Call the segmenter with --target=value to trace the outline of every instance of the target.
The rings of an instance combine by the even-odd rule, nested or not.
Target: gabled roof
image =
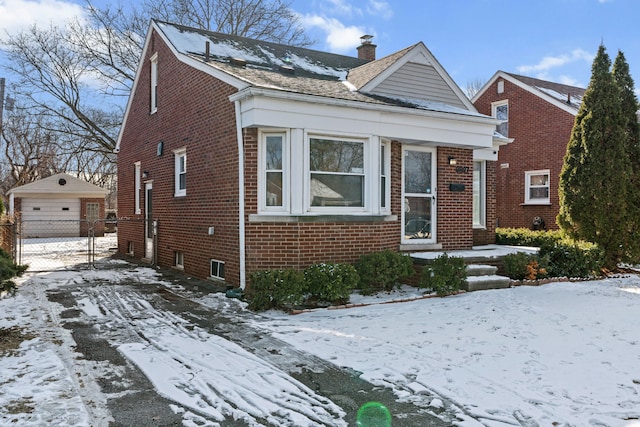
[[[494,75],[481,89],[472,99],[473,103],[496,81],[502,78],[516,85],[574,115],[576,115],[579,109],[586,89],[568,85],[556,83],[535,78],[509,73],[502,71],[498,71]]]
[[[369,90],[360,90],[357,84],[369,85],[386,72],[387,76],[410,60],[412,52],[419,51],[437,63],[421,42],[379,60],[369,62],[353,57],[256,40],[198,29],[152,20],[152,25],[174,49],[177,56],[185,56],[201,65],[224,74],[231,79],[227,81],[240,89],[254,87],[377,104],[468,115],[480,116],[472,104],[459,90],[438,64],[438,70],[446,91],[456,93],[449,98],[456,102],[448,104],[439,97],[428,99],[423,96],[413,99],[407,96],[396,97],[388,92],[377,93],[374,87]]]
[[[103,197],[109,191],[102,188],[77,178],[65,173],[61,173],[17,187],[15,187],[7,192],[8,195],[12,194],[16,197],[21,197],[38,194],[44,194],[52,196],[57,195],[66,195],[78,197],[95,198]]]

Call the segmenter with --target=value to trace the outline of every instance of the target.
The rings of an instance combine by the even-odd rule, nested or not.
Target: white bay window
[[[259,176],[259,212],[263,214],[276,213],[290,215],[355,214],[375,215],[388,214],[390,210],[390,184],[389,180],[390,160],[390,144],[386,142],[381,143],[378,137],[355,138],[320,134],[308,134],[300,129],[293,129],[285,132],[265,131],[260,133]]]

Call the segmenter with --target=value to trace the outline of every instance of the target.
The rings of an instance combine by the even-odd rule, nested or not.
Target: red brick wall
[[[497,94],[496,82],[484,92],[474,104],[480,113],[491,115],[491,102],[509,100],[509,137],[515,139],[511,144],[501,147],[498,155],[496,185],[497,224],[501,227],[522,227],[531,228],[533,218],[537,216],[542,217],[549,229],[557,228],[555,220],[559,211],[558,190],[558,181],[564,157],[575,119],[573,115],[551,104],[504,79],[504,93]],[[525,195],[525,171],[539,170],[550,169],[550,205],[524,205]],[[506,164],[510,167],[500,167]]]
[[[159,266],[174,266],[176,251],[184,252],[184,270],[197,277],[209,277],[209,259],[224,261],[226,278],[231,283],[239,283],[238,194],[238,156],[234,105],[227,99],[236,89],[177,60],[157,35],[153,35],[147,58],[143,58],[141,73],[130,108],[118,156],[118,218],[144,219],[144,179],[142,179],[140,198],[142,214],[136,216],[134,208],[134,162],[141,161],[141,171],[148,171],[153,184],[153,217],[159,220],[157,253]],[[136,257],[144,256],[144,223],[124,220],[118,223],[119,252],[126,253],[129,242],[133,242]],[[174,197],[174,150],[186,147],[187,163],[187,197]],[[158,108],[156,114],[150,114],[150,56],[158,52]],[[157,148],[159,141],[163,141],[163,153],[158,157]],[[214,235],[208,235],[208,227],[214,227]]]
[[[448,250],[470,248],[473,243],[473,222],[472,211],[473,195],[472,191],[473,185],[473,154],[471,150],[455,148],[446,148],[440,147],[438,151],[437,160],[438,178],[437,205],[437,241],[442,244],[443,249]],[[450,191],[450,184],[459,184],[464,185],[464,191]],[[456,165],[449,165],[449,157],[456,157]]]

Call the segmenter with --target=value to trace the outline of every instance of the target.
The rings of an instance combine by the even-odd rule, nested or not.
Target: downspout
[[[243,132],[240,107],[240,101],[236,100],[235,103],[236,122],[239,162],[238,166],[239,172],[238,180],[239,188],[239,259],[240,287],[245,290],[246,282],[246,266],[245,237],[245,214],[244,171],[244,155]]]

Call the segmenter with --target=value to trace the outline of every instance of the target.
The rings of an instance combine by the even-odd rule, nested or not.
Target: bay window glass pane
[[[266,141],[266,170],[282,170],[282,136],[267,136]]]
[[[282,184],[282,172],[267,172],[267,183],[266,202],[266,206],[282,206],[282,197],[283,193]]]
[[[360,142],[353,142],[332,140],[316,139],[312,138],[310,141],[310,167],[311,171],[318,171],[342,173],[357,173],[362,174],[364,171],[364,144]]]
[[[311,206],[329,206],[352,207],[364,207],[364,176],[356,176],[332,174],[324,174],[312,173],[310,185]]]
[[[310,172],[310,206],[357,207],[364,207],[364,187],[365,183],[364,170],[364,144],[360,142],[345,141],[311,138],[309,146],[310,152],[309,156]]]
[[[265,206],[283,206],[283,179],[284,175],[283,164],[283,135],[268,135],[266,138],[265,166],[266,172],[266,179]]]

